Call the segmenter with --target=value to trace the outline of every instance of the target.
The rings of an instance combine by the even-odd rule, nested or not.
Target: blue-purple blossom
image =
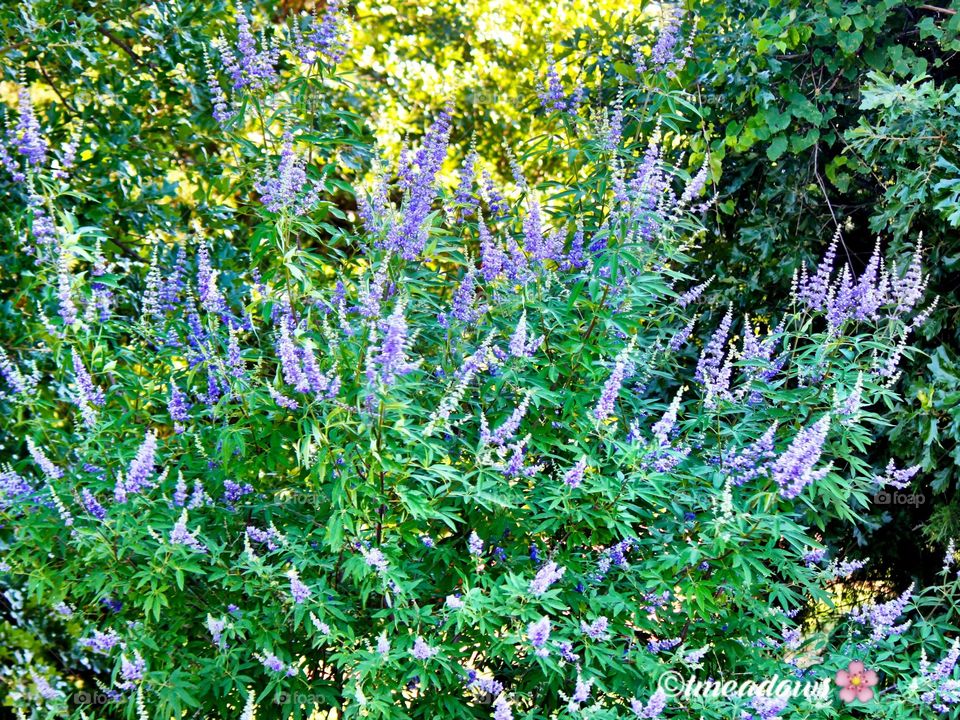
[[[888,484],[899,490],[905,489],[909,486],[912,479],[921,469],[921,465],[916,465],[903,469],[897,469],[894,460],[891,459],[885,469],[885,474],[881,477],[877,477],[877,484],[881,486]]]
[[[380,328],[383,336],[378,343],[375,329],[371,329],[371,347],[369,353],[369,361],[366,374],[368,382],[372,385],[382,384],[387,387],[393,385],[399,376],[410,373],[419,366],[419,361],[411,362],[407,357],[411,342],[408,332],[407,322],[404,314],[406,305],[403,299],[397,301],[391,315],[382,322]]]
[[[896,311],[902,315],[911,311],[922,298],[925,290],[928,279],[922,275],[922,232],[918,237],[916,248],[906,271],[901,278],[894,278],[892,282],[892,293],[897,303]]]
[[[646,705],[635,699],[631,701],[631,709],[637,718],[644,720],[655,720],[661,717],[667,703],[667,696],[663,689],[659,689],[651,696]]]
[[[59,168],[53,170],[52,174],[55,179],[67,179],[69,176],[69,172],[74,166],[80,139],[75,131],[63,145],[59,158]]]
[[[152,486],[149,480],[154,471],[157,442],[156,435],[152,430],[148,430],[145,435],[145,439],[138,450],[128,469],[126,476],[119,476],[115,487],[115,498],[117,502],[122,503],[126,501],[129,495],[139,493]]]
[[[82,504],[85,510],[92,516],[98,520],[104,520],[107,514],[105,509],[90,490],[84,488],[81,493]]]
[[[198,248],[197,259],[198,264],[197,277],[197,290],[201,305],[207,312],[223,314],[227,311],[226,303],[217,285],[217,279],[218,271],[212,268],[206,242],[201,241]]]
[[[581,622],[581,632],[594,640],[601,640],[606,639],[609,622],[606,617],[602,616],[591,623]]]
[[[897,626],[896,621],[903,613],[913,594],[914,585],[912,583],[901,595],[887,602],[880,604],[872,603],[855,608],[850,614],[850,618],[853,622],[871,627],[871,640],[877,641],[892,635],[901,634],[910,623]]]
[[[582,483],[587,466],[587,456],[582,456],[573,467],[568,470],[564,476],[564,483],[571,488],[576,488]]]
[[[221,618],[215,618],[208,614],[207,619],[207,627],[214,645],[222,646],[223,638],[223,632],[226,627],[226,621]]]
[[[661,418],[652,428],[653,435],[660,447],[667,447],[670,443],[670,437],[674,430],[676,424],[683,388],[681,387],[677,392],[667,410]]]
[[[935,665],[931,668],[925,657],[921,661],[921,676],[927,689],[921,694],[921,700],[939,713],[947,713],[951,711],[951,706],[960,703],[960,683],[951,677],[960,655],[960,640],[954,639],[946,655]]]
[[[32,189],[32,179],[29,186],[31,189],[28,195],[27,204],[31,211],[31,232],[36,244],[36,248],[28,248],[27,253],[36,256],[36,262],[40,263],[39,249],[52,244],[56,237],[56,228],[53,220],[44,205],[43,198]],[[69,285],[69,278],[67,275],[65,281],[60,276],[60,294],[69,293],[69,287],[65,292],[63,284]],[[61,296],[61,304],[66,302]]]
[[[721,322],[702,352],[694,374],[694,379],[706,389],[708,395],[714,395],[726,392],[729,379],[729,374],[725,375],[721,366],[724,357],[732,319],[732,304],[727,310]]]
[[[704,291],[712,282],[714,278],[712,275],[709,279],[693,287],[685,292],[677,299],[677,303],[681,308],[685,308],[689,305],[695,302],[700,298]]]
[[[198,540],[195,532],[192,532],[187,529],[188,513],[187,509],[183,509],[180,517],[171,531],[169,538],[171,544],[184,546],[200,553],[206,553],[207,549],[205,545]]]
[[[843,401],[835,403],[837,414],[845,418],[855,420],[859,415],[862,403],[863,393],[863,373],[859,372],[854,386]]]
[[[841,560],[833,559],[826,570],[832,578],[844,579],[861,569],[867,564],[867,559],[859,560]]]
[[[29,91],[26,87],[20,87],[18,92],[19,114],[16,125],[8,131],[8,143],[24,158],[27,165],[35,169],[40,167],[45,163],[48,145],[43,135],[35,113]]]
[[[436,197],[436,179],[447,153],[451,123],[450,111],[446,107],[425,135],[421,148],[411,157],[406,153],[400,169],[400,186],[404,193],[404,200],[399,219],[390,226],[382,246],[408,260],[416,259],[426,246],[428,235],[426,221],[431,211],[433,202]]]
[[[91,286],[91,296],[85,312],[86,321],[92,324],[97,318],[102,324],[109,319],[113,300],[113,292],[108,285],[95,279],[101,278],[108,273],[109,267],[102,250],[102,241],[98,239],[94,254],[94,262],[90,270]]]
[[[40,468],[46,478],[50,480],[54,480],[62,478],[64,474],[63,470],[55,465],[35,443],[31,437],[27,436],[25,440],[28,451],[34,461]]]
[[[747,366],[743,370],[747,382],[739,392],[740,396],[749,391],[748,401],[754,405],[762,399],[760,391],[754,387],[755,382],[770,383],[786,362],[787,356],[784,352],[777,358],[773,357],[775,350],[782,343],[784,320],[761,340],[747,315],[744,324],[742,350],[740,354],[740,361]],[[728,372],[732,358],[732,352],[722,371]],[[728,377],[721,382],[728,382]]]
[[[383,553],[379,548],[367,548],[361,545],[360,551],[364,558],[366,564],[376,569],[378,573],[383,574],[387,572],[390,563]]]
[[[466,157],[460,172],[460,180],[454,196],[454,202],[463,206],[461,217],[466,218],[471,216],[476,205],[475,197],[473,193],[473,189],[476,171],[475,166],[478,156],[475,150],[469,153]]]
[[[597,404],[593,411],[594,418],[601,422],[605,421],[614,411],[615,404],[624,380],[632,371],[632,364],[629,359],[633,351],[634,343],[632,337],[627,346],[618,354],[610,375],[606,381]]]
[[[511,707],[509,702],[504,694],[499,694],[493,702],[494,711],[493,720],[514,720],[514,718]]]
[[[528,327],[526,310],[524,309],[509,341],[508,348],[511,356],[518,358],[532,358],[535,353],[543,341],[543,337],[536,337],[528,331]]]
[[[279,163],[275,171],[260,177],[255,184],[255,188],[260,195],[263,203],[270,212],[278,213],[289,211],[296,215],[303,215],[315,205],[318,199],[317,189],[307,177],[304,158],[296,153],[293,148],[293,136],[288,133],[284,135]]]
[[[77,322],[77,308],[73,301],[71,289],[69,267],[69,260],[67,252],[64,248],[61,248],[58,259],[58,290],[59,314],[65,325],[70,326]]]
[[[249,87],[255,90],[261,89],[277,79],[276,65],[279,58],[279,47],[275,44],[269,44],[262,33],[259,44],[251,31],[250,22],[244,11],[240,8],[236,14],[237,40],[236,50],[231,49],[221,35],[218,45],[224,68],[233,81],[234,90]]]
[[[53,505],[56,509],[61,520],[65,527],[72,527],[74,523],[73,515],[60,498],[48,480],[47,489],[50,495]]]
[[[134,650],[133,660],[129,660],[125,654],[121,656],[121,681],[117,686],[123,690],[130,690],[142,679],[147,665],[138,650]]]
[[[37,378],[35,374],[25,375],[13,361],[9,357],[2,347],[0,349],[0,373],[7,382],[14,393],[24,395],[32,395],[35,391],[37,382]]]
[[[290,583],[290,593],[292,598],[296,604],[300,604],[306,601],[311,596],[311,591],[300,579],[296,569],[292,568],[286,573]]]
[[[492,237],[482,216],[478,220],[478,230],[480,242],[481,260],[481,273],[487,282],[493,282],[503,273],[508,261],[500,243]]]
[[[538,95],[542,108],[548,111],[565,112],[574,112],[583,99],[583,87],[578,85],[572,94],[568,97],[559,75],[552,51],[547,50],[547,70],[546,81],[538,84]]]
[[[266,530],[261,530],[253,526],[246,526],[246,533],[250,540],[254,542],[265,544],[268,550],[272,551],[278,549],[283,542],[283,538],[272,525]]]
[[[476,279],[477,271],[472,263],[454,293],[450,315],[460,321],[467,324],[474,324],[487,312],[487,306],[476,302],[476,292],[477,286]]]
[[[439,650],[435,647],[430,646],[424,641],[422,637],[418,636],[411,651],[411,655],[416,659],[421,660],[428,660],[438,654]]]
[[[114,629],[108,629],[105,633],[93,628],[91,637],[79,640],[80,645],[100,654],[108,654],[120,641],[120,637]]]
[[[280,319],[280,330],[276,346],[284,381],[301,392],[306,392],[309,388],[309,382],[303,372],[299,355],[299,351],[292,338],[292,320],[288,312],[284,312]]]
[[[455,594],[446,595],[445,602],[446,607],[452,610],[458,610],[463,608],[465,604],[459,593]]]
[[[269,653],[260,658],[262,665],[267,669],[275,673],[289,673],[289,669],[293,669],[295,675],[295,669],[289,667],[274,654]]]
[[[563,660],[569,663],[575,664],[579,664],[579,658],[572,650],[572,644],[563,640],[562,642],[557,643],[557,648]]]
[[[578,671],[574,692],[570,698],[571,709],[575,710],[578,705],[586,702],[589,698],[592,687],[594,683],[594,678],[584,680]]]
[[[730,478],[733,485],[739,486],[749,481],[767,474],[776,455],[774,448],[775,435],[778,425],[775,421],[757,441],[734,453],[723,456],[723,468]]]
[[[36,673],[32,667],[29,671],[30,678],[35,684],[37,693],[45,700],[50,701],[62,700],[64,694],[52,686],[46,677]]]
[[[310,390],[319,398],[332,399],[336,397],[339,391],[341,383],[336,364],[326,372],[321,371],[316,355],[312,347],[299,348],[299,354],[303,364],[303,374]]]
[[[160,310],[170,312],[177,310],[180,303],[180,299],[184,296],[186,288],[185,278],[186,274],[186,248],[182,245],[177,248],[177,255],[173,265],[165,269],[157,291]]]
[[[468,670],[467,681],[467,688],[476,690],[482,694],[492,696],[498,696],[503,692],[504,688],[503,684],[494,678],[479,675],[475,670]]]
[[[62,601],[54,604],[54,610],[62,617],[68,618],[72,618],[75,612],[73,607],[71,607],[67,602]]]
[[[235,113],[220,83],[219,79],[210,59],[208,50],[205,47],[203,51],[204,59],[204,65],[206,70],[208,90],[212,99],[213,112],[212,113],[215,120],[222,128],[234,117]]]
[[[482,555],[484,545],[483,541],[474,530],[470,534],[468,541],[468,549],[471,555],[478,557]]]
[[[589,261],[584,252],[584,231],[582,225],[578,223],[578,225],[571,239],[570,246],[565,260],[563,264],[563,269],[567,270],[574,269],[582,269],[588,266]]]
[[[684,664],[694,667],[698,667],[701,663],[703,657],[707,654],[710,649],[710,645],[706,645],[701,648],[692,651],[686,654],[683,658]]]
[[[795,295],[797,300],[814,310],[825,310],[827,306],[827,301],[831,294],[830,290],[832,270],[836,255],[837,246],[840,238],[840,231],[839,226],[815,273],[809,277],[806,266],[801,269],[799,281],[796,287]]]
[[[693,200],[699,196],[706,185],[709,169],[709,157],[703,163],[696,174],[690,180],[686,185],[678,203],[678,208],[684,208],[691,204]],[[694,212],[699,212],[706,208],[709,204],[699,206],[695,206],[690,209]]]
[[[666,17],[655,44],[651,51],[651,62],[654,69],[658,71],[664,69],[675,59],[680,36],[681,22],[683,15],[682,9],[674,6],[666,6]]]
[[[17,506],[17,501],[30,496],[34,492],[33,488],[28,481],[21,476],[9,465],[0,467],[0,510],[5,510]]]
[[[72,350],[72,356],[74,372],[80,396],[85,403],[101,407],[105,404],[105,397],[103,391],[93,382],[92,378],[84,365],[80,356],[75,346]]]
[[[490,432],[485,416],[481,413],[481,420],[480,439],[482,444],[498,447],[502,446],[514,437],[522,421],[528,410],[530,402],[530,393],[525,393],[522,399],[507,419],[495,431]]]
[[[628,563],[626,555],[633,547],[634,542],[630,537],[620,541],[610,548],[607,552],[613,564],[619,567],[625,567]]]
[[[299,23],[295,20],[292,27],[294,46],[301,61],[307,65],[312,65],[321,58],[334,65],[342,60],[349,46],[350,34],[346,13],[348,4],[342,0],[327,0],[321,17],[311,16],[306,33],[301,30]]]
[[[561,579],[566,571],[566,568],[559,566],[556,562],[551,560],[544,564],[539,570],[529,585],[529,593],[535,597],[540,597],[556,582]]]
[[[238,483],[227,478],[223,483],[224,489],[223,501],[228,505],[235,505],[239,500],[245,496],[253,493],[253,487],[247,483]]]
[[[235,378],[241,378],[245,372],[245,366],[239,342],[237,331],[232,327],[229,332],[228,340],[227,365],[231,376]]]
[[[784,697],[769,697],[761,695],[757,695],[752,698],[751,703],[752,710],[756,713],[755,720],[780,720],[781,714],[786,710],[788,703],[788,698]]]
[[[664,640],[654,639],[648,641],[647,648],[651,653],[658,654],[658,653],[670,650],[677,646],[682,642],[681,638],[673,638]]]
[[[177,385],[175,381],[171,380],[170,389],[170,395],[167,406],[171,419],[174,423],[174,429],[175,433],[180,434],[184,432],[185,428],[185,424],[189,419],[189,405],[186,394]]]
[[[487,205],[492,220],[497,220],[505,216],[509,209],[508,204],[494,182],[488,170],[482,171],[482,193]]]
[[[501,471],[506,479],[510,479],[518,477],[531,477],[544,468],[541,464],[526,465],[526,446],[530,439],[529,434],[519,440],[497,449],[497,453],[507,462],[500,462],[494,466]]]
[[[551,630],[551,623],[548,617],[544,616],[540,620],[530,623],[527,628],[527,635],[531,645],[535,650],[535,654],[541,657],[545,657],[550,653],[546,647]]]
[[[772,473],[774,479],[780,487],[781,496],[788,499],[794,498],[808,485],[824,477],[829,471],[829,467],[818,470],[813,469],[820,458],[830,425],[830,415],[826,414],[813,425],[800,431],[785,452],[778,457],[773,466]]]
[[[319,633],[324,636],[330,636],[332,633],[330,626],[326,622],[320,621],[312,611],[309,616],[312,624]]]
[[[538,261],[542,265],[550,260],[560,262],[563,246],[559,233],[547,233],[544,227],[539,201],[534,197],[528,201],[528,211],[522,220],[523,238],[523,250],[531,258]]]

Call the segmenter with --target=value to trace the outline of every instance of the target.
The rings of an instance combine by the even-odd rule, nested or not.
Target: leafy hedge
[[[842,227],[843,254],[858,272],[864,268],[879,236],[904,263],[918,234],[929,251],[930,291],[941,297],[939,307],[915,341],[924,354],[917,358],[883,439],[897,456],[922,466],[916,488],[929,494],[927,505],[911,512],[875,514],[870,524],[879,529],[870,541],[883,547],[892,571],[902,579],[917,573],[934,582],[940,559],[928,543],[944,544],[960,527],[956,505],[960,426],[956,390],[960,344],[956,273],[960,260],[958,200],[957,69],[960,23],[959,4],[865,0],[857,2],[697,3],[702,26],[696,75],[703,98],[705,120],[715,135],[710,151],[725,164],[715,220],[718,231],[705,249],[716,264],[723,293],[746,311],[760,312],[787,294],[790,271],[820,254],[833,227]],[[913,532],[917,525],[925,526],[923,536]]]
[[[699,717],[833,717],[848,699],[880,718],[934,717],[957,700],[953,549],[948,550],[941,585],[848,597],[850,576],[862,567],[827,530],[854,526],[882,492],[904,492],[918,468],[873,465],[874,439],[896,401],[901,360],[933,312],[919,243],[905,264],[877,252],[855,276],[831,244],[822,262],[797,275],[788,298],[766,317],[744,317],[729,305],[707,303],[718,268],[693,261],[708,238],[709,179],[717,169],[693,94],[678,88],[693,52],[687,23],[670,14],[653,40],[603,61],[598,84],[574,83],[548,60],[540,69],[540,134],[491,160],[511,167],[511,181],[483,174],[484,157],[454,131],[453,109],[438,99],[427,129],[394,158],[377,146],[354,100],[348,7],[332,2],[315,17],[251,18],[241,7],[222,35],[210,12],[155,8],[106,18],[26,5],[19,24],[45,9],[50,40],[82,28],[91,93],[69,117],[66,96],[42,99],[25,75],[4,136],[4,313],[0,576],[9,603],[2,628],[4,702],[28,717],[379,717],[398,718]],[[779,679],[825,688],[845,677],[845,695],[785,698],[768,688],[733,697],[670,695],[663,677]],[[842,671],[879,686],[857,693]],[[132,44],[111,22],[145,38]],[[856,659],[878,674],[857,674]]]

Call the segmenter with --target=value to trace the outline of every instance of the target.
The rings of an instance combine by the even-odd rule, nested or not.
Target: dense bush
[[[960,345],[957,273],[960,251],[957,240],[960,149],[957,119],[957,53],[960,5],[907,0],[809,3],[790,0],[784,2],[696,3],[702,23],[695,75],[703,97],[705,121],[714,131],[710,152],[724,161],[715,221],[718,231],[703,248],[716,266],[721,293],[747,311],[777,305],[787,293],[790,270],[820,254],[833,228],[841,226],[843,254],[859,273],[865,267],[878,236],[885,238],[894,254],[906,261],[916,237],[922,233],[929,257],[930,291],[941,296],[939,308],[914,340],[920,350],[880,443],[908,463],[922,466],[915,485],[929,497],[923,507],[872,516],[871,546],[883,546],[892,573],[904,581],[912,572],[934,581],[938,565],[938,554],[929,552],[930,539],[942,545],[960,529],[957,499],[960,423],[956,391]]]
[[[858,659],[880,675],[876,695],[854,705],[878,717],[907,719],[946,713],[957,700],[953,549],[947,550],[942,586],[848,598],[846,581],[860,566],[841,544],[824,543],[828,524],[853,529],[879,490],[904,490],[918,469],[880,462],[872,442],[897,396],[899,364],[932,311],[920,243],[905,263],[878,250],[855,276],[831,243],[823,261],[795,276],[788,301],[761,318],[705,301],[716,269],[692,262],[711,234],[704,225],[717,158],[688,154],[710,140],[691,130],[700,112],[678,85],[690,51],[678,16],[670,16],[651,45],[603,64],[599,85],[575,84],[544,63],[538,111],[547,131],[505,152],[512,181],[484,177],[469,138],[451,138],[452,109],[438,97],[428,129],[396,158],[380,151],[354,101],[342,6],[331,2],[316,19],[252,20],[241,10],[222,38],[201,13],[136,17],[196,60],[199,77],[158,71],[151,91],[183,102],[122,104],[111,94],[131,80],[99,71],[81,127],[64,127],[60,97],[41,106],[24,80],[4,138],[4,331],[0,570],[8,605],[3,634],[5,703],[28,717],[378,717],[399,718],[836,717],[842,701],[832,689],[819,698],[669,697],[657,687],[665,675],[826,683]],[[136,66],[164,67],[109,29],[64,14],[63,30],[77,21]],[[118,115],[119,127],[90,125],[100,106],[154,126],[157,136],[139,139]],[[181,187],[153,201],[139,193],[174,173]],[[123,176],[123,153],[143,140],[133,175]],[[616,74],[624,86],[607,105],[605,79]],[[143,237],[133,246],[116,243],[142,222]],[[814,613],[830,615],[826,626],[805,622]]]

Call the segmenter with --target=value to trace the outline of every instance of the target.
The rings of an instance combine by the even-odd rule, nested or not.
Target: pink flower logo
[[[878,684],[878,675],[872,670],[867,670],[861,661],[851,661],[846,670],[840,670],[836,675],[835,679],[836,685],[841,688],[840,697],[845,703],[850,703],[856,700],[867,702],[873,698],[874,692],[871,688]]]

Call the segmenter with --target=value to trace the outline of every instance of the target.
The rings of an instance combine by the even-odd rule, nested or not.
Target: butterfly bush
[[[56,161],[26,87],[5,137],[3,163],[31,228],[21,247],[42,279],[18,310],[27,341],[0,351],[7,431],[15,438],[0,475],[0,582],[21,582],[26,598],[65,628],[76,667],[27,657],[7,674],[22,712],[28,717],[304,717],[315,711],[345,718],[720,718],[835,717],[837,698],[673,697],[657,684],[664,672],[744,679],[830,680],[854,658],[880,672],[885,696],[876,716],[910,718],[945,712],[959,701],[954,630],[930,614],[942,601],[923,591],[884,589],[845,609],[838,590],[864,563],[820,542],[825,523],[854,523],[879,489],[908,487],[916,469],[872,468],[863,460],[914,332],[929,314],[921,242],[905,268],[885,259],[880,245],[860,276],[838,262],[835,238],[818,267],[803,271],[777,317],[740,317],[710,301],[711,269],[691,262],[709,200],[707,158],[684,170],[684,135],[659,118],[625,77],[615,99],[577,86],[570,91],[548,52],[538,93],[553,139],[512,149],[506,158],[484,158],[451,131],[452,108],[438,97],[432,123],[395,158],[385,158],[346,108],[318,116],[302,91],[334,93],[350,37],[343,3],[330,2],[321,16],[266,31],[241,9],[232,28],[210,38],[199,82],[209,90],[201,109],[222,125],[222,153],[236,158],[232,203],[243,222],[225,227],[214,207],[198,207],[196,222],[152,235],[138,262],[122,262],[103,249],[106,232],[79,234],[54,210],[77,149]],[[664,96],[691,101],[674,82],[684,63],[685,16],[671,14],[654,45],[625,60]],[[95,708],[76,699],[80,667],[102,692]],[[801,620],[815,606],[833,614],[828,631]],[[940,593],[957,592],[951,548]],[[477,170],[505,163],[512,168],[513,183]],[[545,177],[541,162],[563,158],[563,173]]]

